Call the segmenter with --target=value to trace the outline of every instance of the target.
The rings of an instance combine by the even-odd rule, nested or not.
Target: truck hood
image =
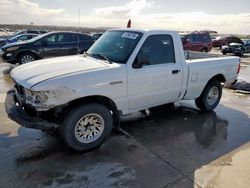
[[[24,87],[29,89],[33,86],[43,81],[58,77],[64,75],[78,72],[87,71],[98,69],[101,69],[109,67],[109,64],[104,63],[102,60],[97,60],[90,57],[86,57],[86,58],[81,55],[77,55],[75,56],[66,56],[62,57],[36,61],[34,62],[22,65],[15,68],[11,71],[11,76],[16,82]]]

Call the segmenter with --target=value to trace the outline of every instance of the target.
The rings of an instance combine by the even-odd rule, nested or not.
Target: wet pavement
[[[56,135],[49,135],[38,130],[23,128],[8,119],[4,109],[3,98],[0,98],[0,187],[109,187],[140,187],[144,188],[171,187],[226,187],[248,187],[250,183],[249,177],[250,165],[250,95],[240,94],[224,88],[221,102],[214,112],[202,113],[196,109],[193,101],[183,101],[176,103],[174,107],[164,106],[152,110],[150,116],[146,117],[141,113],[137,113],[124,117],[121,125],[122,131],[111,135],[109,139],[98,149],[84,153],[77,153],[65,147],[61,139]],[[6,69],[0,76],[0,91],[3,95],[11,85]],[[1,74],[7,65],[0,63]]]

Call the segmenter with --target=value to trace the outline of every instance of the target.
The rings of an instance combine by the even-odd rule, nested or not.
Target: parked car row
[[[211,51],[212,47],[212,41],[210,36],[208,32],[191,32],[193,33],[181,34],[180,35],[181,37],[184,50],[195,51],[207,52]]]
[[[39,35],[44,34],[49,32],[46,30],[22,30],[20,31],[13,33],[15,34],[10,35],[0,36],[0,39],[9,39],[22,34],[34,34]]]
[[[217,37],[212,40],[211,37],[208,32],[190,32],[192,33],[187,33],[185,34],[179,33],[181,37],[184,50],[193,51],[207,52],[211,51],[212,47],[219,47],[223,55],[226,55],[227,53],[231,53],[241,57],[245,53],[250,53],[250,40],[247,40],[243,42],[240,38],[233,36],[221,36]]]
[[[61,56],[78,54],[88,50],[97,39],[102,36],[103,33],[95,33],[91,36],[87,34],[80,33],[74,32],[49,32],[45,30],[24,30],[13,34],[7,38],[0,38],[0,55],[4,61],[14,64],[17,63],[22,64],[30,62],[39,59]],[[230,36],[222,37],[218,37],[212,40],[209,32],[203,32],[195,32],[180,34],[184,50],[192,51],[196,51],[207,52],[211,51],[212,47],[220,47],[222,54],[232,53],[236,55],[241,56],[245,53],[250,53],[250,39],[244,42],[240,39],[236,37]]]
[[[38,36],[38,34],[30,34],[26,33],[28,34],[23,34],[17,35],[13,37],[4,39],[0,39],[0,47],[1,47],[9,43],[11,43],[23,41],[29,40],[33,38]]]
[[[95,41],[90,35],[81,33],[73,32],[50,32],[36,37],[30,40],[23,42],[10,43],[2,47],[0,51],[0,54],[5,61],[12,64],[17,63],[22,64],[30,62],[39,59],[61,56],[70,55],[74,55],[80,53],[82,53],[90,48]]]

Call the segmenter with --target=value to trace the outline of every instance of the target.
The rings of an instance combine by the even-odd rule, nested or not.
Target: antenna
[[[80,7],[79,5],[78,14],[78,31],[80,34]],[[80,37],[79,39],[80,35],[78,33],[78,42],[77,40],[78,44],[78,47],[77,54],[81,53],[80,52]]]

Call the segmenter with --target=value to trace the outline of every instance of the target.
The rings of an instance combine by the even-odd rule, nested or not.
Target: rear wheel
[[[216,81],[212,81],[210,82],[209,82],[203,91],[200,97],[198,97],[195,101],[196,105],[200,110],[205,111],[210,111],[214,110],[217,106],[221,98],[222,92],[222,87],[220,82]]]
[[[75,150],[79,151],[83,151],[87,150],[92,149],[101,145],[111,133],[113,125],[113,119],[110,110],[106,107],[100,104],[92,103],[94,104],[86,104],[79,107],[73,110],[68,114],[63,126],[62,125],[61,132],[62,136],[66,144],[67,145]]]
[[[25,52],[26,53],[22,53],[19,58],[18,62],[21,64],[23,64],[31,62],[36,60],[37,59],[35,55],[31,53]]]
[[[208,49],[206,48],[204,48],[200,51],[203,52],[208,52]]]

